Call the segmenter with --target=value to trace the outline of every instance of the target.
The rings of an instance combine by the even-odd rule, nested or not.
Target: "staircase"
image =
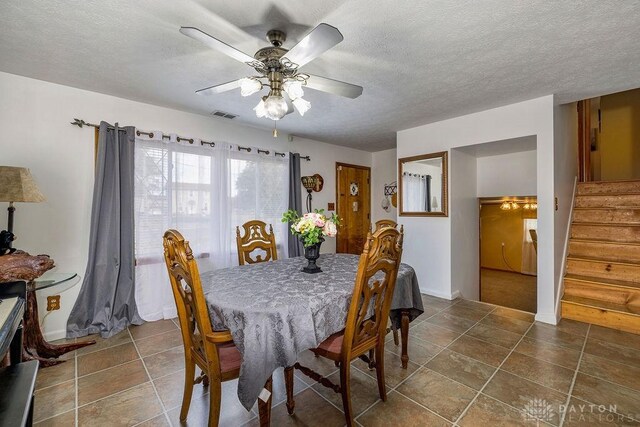
[[[618,181],[616,182],[600,182],[578,183],[564,282],[564,295],[562,299],[562,317],[640,334],[640,181]]]

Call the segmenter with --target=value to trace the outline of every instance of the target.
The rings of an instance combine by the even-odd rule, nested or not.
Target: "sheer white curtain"
[[[524,227],[523,234],[522,259],[522,264],[521,273],[529,275],[537,275],[537,256],[530,230],[537,230],[537,219],[524,219],[523,222]]]
[[[427,176],[423,175],[408,173],[403,173],[403,209],[408,212],[422,212],[427,211],[427,189],[428,183]]]
[[[197,144],[166,142],[155,132],[157,140],[136,139],[135,166],[135,238],[136,260],[136,303],[141,317],[148,321],[171,318],[177,315],[163,257],[162,234],[170,227],[180,231],[190,243],[201,272],[235,265],[237,261],[235,238],[235,227],[251,219],[259,219],[274,225],[280,257],[286,257],[286,225],[279,221],[288,204],[288,155],[279,156],[274,153],[259,153],[255,147],[249,152],[239,151],[237,146],[216,142],[216,148]]]

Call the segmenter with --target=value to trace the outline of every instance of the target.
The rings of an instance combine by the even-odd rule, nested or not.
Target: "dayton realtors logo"
[[[539,426],[540,421],[544,421],[551,422],[555,415],[554,406],[550,404],[544,399],[531,399],[525,406],[523,412],[523,416],[526,421],[535,421],[537,426]]]
[[[544,399],[538,399],[536,398],[529,401],[524,407],[522,411],[523,418],[527,421],[535,422],[538,427],[541,422],[552,422],[556,416],[563,416],[565,422],[569,421],[575,423],[587,424],[592,423],[595,425],[603,423],[628,422],[639,416],[637,415],[623,415],[618,412],[617,405],[598,405],[587,403],[560,405],[554,406]]]

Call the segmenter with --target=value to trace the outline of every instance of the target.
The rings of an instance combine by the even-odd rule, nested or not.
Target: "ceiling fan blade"
[[[360,86],[340,81],[313,75],[310,76],[306,83],[306,87],[317,90],[337,95],[353,99],[358,97],[363,93],[363,88]]]
[[[344,38],[338,29],[325,23],[322,23],[317,26],[290,50],[285,57],[300,67],[308,63],[329,49],[341,42]]]
[[[216,94],[239,88],[240,86],[239,80],[233,81],[209,87],[202,89],[196,91],[197,94],[203,95],[207,95]]]
[[[179,31],[183,34],[201,42],[213,49],[225,54],[230,57],[246,64],[254,66],[251,64],[262,63],[249,55],[244,53],[206,33],[194,27],[181,27]]]

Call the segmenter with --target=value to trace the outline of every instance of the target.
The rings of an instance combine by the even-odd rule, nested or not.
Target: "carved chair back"
[[[164,255],[174,297],[176,303],[186,357],[191,358],[195,352],[196,359],[200,359],[208,365],[209,370],[208,374],[212,381],[220,377],[220,367],[217,349],[204,338],[213,333],[204,295],[201,284],[198,267],[189,244],[177,230],[167,230],[163,236]]]
[[[385,227],[372,234],[368,234],[363,253],[361,254],[353,294],[347,317],[341,356],[343,361],[349,362],[353,355],[361,354],[365,349],[371,348],[385,338],[389,313],[402,254],[403,228],[399,231],[395,228]]]
[[[269,261],[278,259],[274,232],[271,224],[269,224],[269,230],[267,233],[267,223],[257,220],[252,220],[243,224],[244,234],[241,235],[240,227],[236,227],[237,240],[237,246],[239,265],[251,264]],[[251,258],[254,251],[259,251],[260,253]]]
[[[387,219],[383,219],[383,220],[376,221],[375,226],[374,232],[386,227],[397,228],[397,224],[395,221]]]

